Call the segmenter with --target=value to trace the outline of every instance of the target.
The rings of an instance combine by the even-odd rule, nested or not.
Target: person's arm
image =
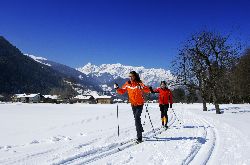
[[[119,88],[119,86],[116,90],[118,94],[122,94],[126,93],[127,89],[127,83],[126,83],[121,87],[123,88]]]
[[[159,93],[159,88],[156,89],[152,91],[154,91],[154,93]]]
[[[138,84],[141,86],[139,87],[142,87],[143,92],[148,93],[150,93],[150,88],[142,83]]]
[[[155,93],[151,85],[149,88],[151,93]]]

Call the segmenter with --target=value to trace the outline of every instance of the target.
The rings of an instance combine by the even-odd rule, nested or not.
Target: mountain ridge
[[[48,66],[40,64],[28,57],[23,54],[17,47],[13,45],[7,40],[4,37],[0,36],[0,85],[0,93],[6,95],[14,94],[19,93],[39,93],[43,94],[43,93],[47,94],[52,91],[63,91],[67,90],[71,92],[70,86],[65,83],[65,79],[62,74],[54,70]]]
[[[123,65],[119,63],[115,64],[103,64],[98,66],[90,63],[88,63],[84,66],[76,69],[81,72],[94,78],[95,78],[101,82],[108,83],[113,81],[119,78],[126,79],[128,79],[128,76],[129,72],[133,70],[139,73],[141,80],[147,85],[154,86],[154,87],[159,85],[159,82],[164,80],[168,82],[170,86],[176,79],[175,77],[171,72],[170,70],[166,70],[161,68],[157,69],[153,68],[149,68],[149,69],[142,66],[137,67],[133,66],[129,66]]]

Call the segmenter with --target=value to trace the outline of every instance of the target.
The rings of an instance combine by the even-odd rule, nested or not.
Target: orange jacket
[[[158,88],[154,90],[155,93],[159,93],[159,104],[173,104],[172,96],[172,92],[167,88],[163,89],[165,88]]]
[[[129,101],[133,106],[142,105],[144,104],[143,92],[148,93],[150,92],[150,89],[142,83],[140,81],[140,83],[132,81],[127,81],[122,87],[117,89],[117,93],[122,94],[123,94],[127,91],[128,92],[129,100]]]

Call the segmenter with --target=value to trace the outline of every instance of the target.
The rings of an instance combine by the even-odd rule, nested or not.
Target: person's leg
[[[142,140],[142,136],[143,128],[141,122],[141,115],[143,107],[144,106],[133,106],[132,108],[134,116],[135,121],[135,125],[137,133],[137,136],[138,140],[142,141],[140,140]]]
[[[159,108],[160,106],[161,116],[162,126],[164,126],[164,105],[161,105],[160,103]]]
[[[168,126],[167,127],[168,120],[168,116],[167,112],[168,112],[169,105],[167,105],[169,104],[165,105],[164,110],[164,115],[166,120],[165,125],[167,128]]]

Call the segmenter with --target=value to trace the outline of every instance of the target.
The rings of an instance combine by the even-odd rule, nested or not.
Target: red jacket
[[[173,104],[172,93],[168,88],[158,88],[152,91],[156,92],[154,93],[159,93],[159,104]]]
[[[125,94],[123,93],[128,92],[129,100],[130,103],[135,106],[142,105],[144,104],[143,92],[148,93],[150,92],[149,88],[142,83],[141,83],[130,81],[126,82],[122,87],[123,88],[118,88],[117,91],[119,94]]]

